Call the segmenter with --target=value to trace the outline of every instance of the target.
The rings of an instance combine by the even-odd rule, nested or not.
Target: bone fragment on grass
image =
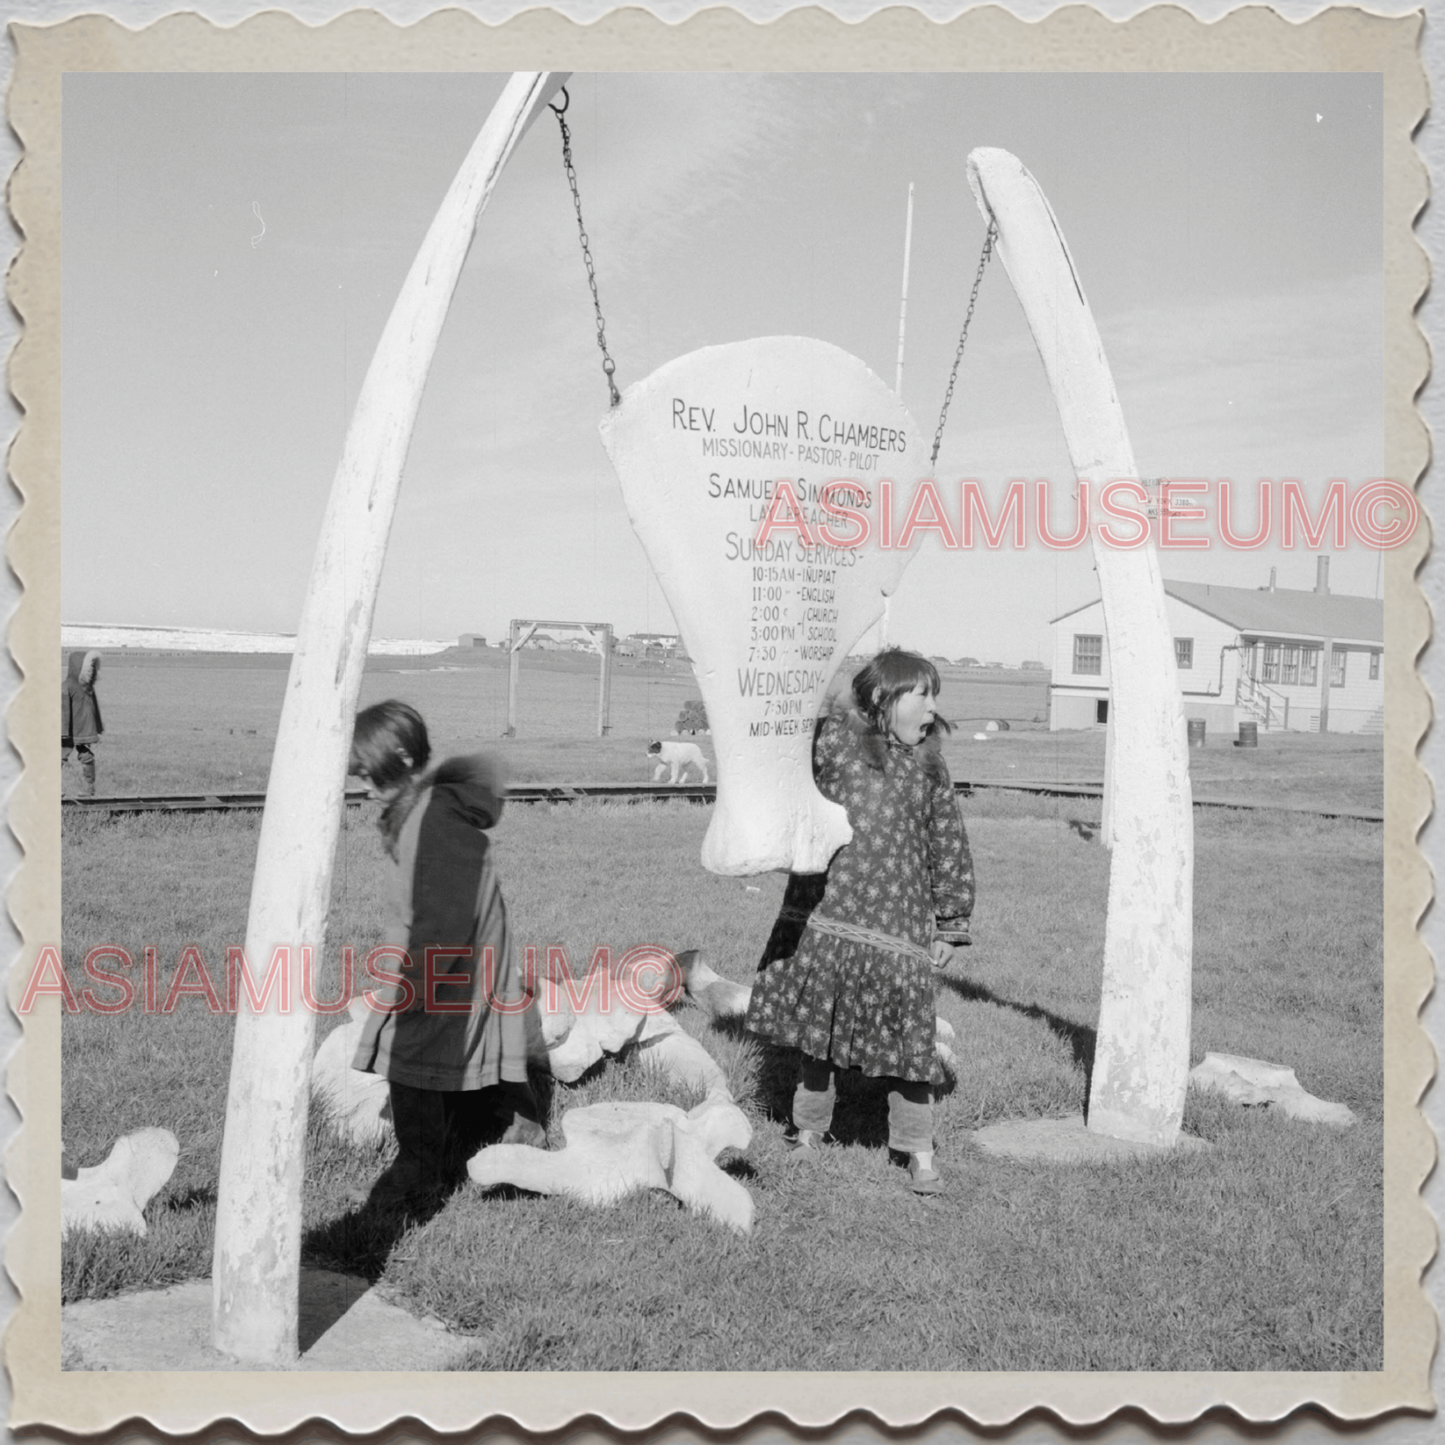
[[[608,1206],[643,1188],[663,1188],[693,1211],[704,1214],[744,1235],[751,1232],[755,1207],[747,1189],[716,1166],[715,1157],[726,1148],[746,1149],[752,1130],[741,1110],[729,1098],[711,1097],[687,1113],[675,1106],[653,1101],[612,1101],[570,1110],[561,1119],[565,1148],[551,1152],[522,1145],[498,1144],[481,1149],[467,1164],[471,1180],[485,1187],[509,1184],[536,1193],[565,1195],[594,1206]]]
[[[1345,1128],[1356,1121],[1356,1116],[1346,1105],[1323,1100],[1307,1092],[1299,1083],[1293,1069],[1284,1065],[1211,1051],[1189,1074],[1190,1084],[1202,1090],[1220,1093],[1233,1102],[1249,1107],[1273,1107],[1293,1118]]]
[[[175,1134],[165,1128],[147,1127],[118,1139],[103,1164],[77,1170],[77,1178],[61,1180],[61,1225],[62,1235],[78,1229],[122,1230],[145,1236],[147,1229],[142,1210],[172,1176],[180,1151]]]

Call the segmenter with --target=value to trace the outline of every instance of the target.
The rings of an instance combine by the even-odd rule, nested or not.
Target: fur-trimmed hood
[[[485,830],[495,826],[502,813],[506,792],[505,769],[500,759],[488,754],[481,753],[450,758],[441,763],[423,782],[438,790],[446,789],[456,797],[474,826]]]
[[[98,651],[90,650],[83,652],[71,652],[68,657],[68,677],[82,686],[89,688],[93,687],[100,667],[101,655]]]
[[[472,826],[484,830],[494,827],[502,813],[506,791],[505,769],[501,761],[492,755],[479,753],[449,758],[430,771],[413,777],[384,808],[379,824],[389,853],[396,858],[398,840],[408,817],[429,790],[444,791],[451,795],[461,813]]]
[[[831,726],[846,729],[869,759],[873,767],[882,769],[889,752],[913,754],[930,773],[947,772],[942,755],[940,731],[935,727],[917,744],[909,747],[890,735],[877,731],[852,697],[843,693],[833,694],[818,720],[815,741],[825,727]]]

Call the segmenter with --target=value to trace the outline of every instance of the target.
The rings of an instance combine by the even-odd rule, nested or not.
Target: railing
[[[1289,698],[1276,690],[1241,671],[1237,681],[1236,694],[1236,706],[1244,708],[1268,731],[1277,728],[1287,730],[1289,721]]]

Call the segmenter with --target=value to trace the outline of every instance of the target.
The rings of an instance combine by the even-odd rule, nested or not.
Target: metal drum
[[[1252,721],[1240,723],[1238,740],[1236,745],[1242,748],[1256,748],[1258,744],[1258,724]]]
[[[1187,719],[1187,736],[1188,746],[1192,748],[1201,748],[1205,746],[1206,736],[1206,723],[1204,719]]]

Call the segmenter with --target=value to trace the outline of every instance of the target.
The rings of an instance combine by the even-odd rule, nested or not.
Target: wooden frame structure
[[[516,736],[516,701],[518,689],[520,651],[540,628],[561,629],[584,634],[601,657],[597,721],[597,736],[606,736],[610,731],[610,694],[614,645],[614,630],[610,623],[514,619],[510,621],[508,648],[509,654],[507,724],[503,736],[510,738]]]

